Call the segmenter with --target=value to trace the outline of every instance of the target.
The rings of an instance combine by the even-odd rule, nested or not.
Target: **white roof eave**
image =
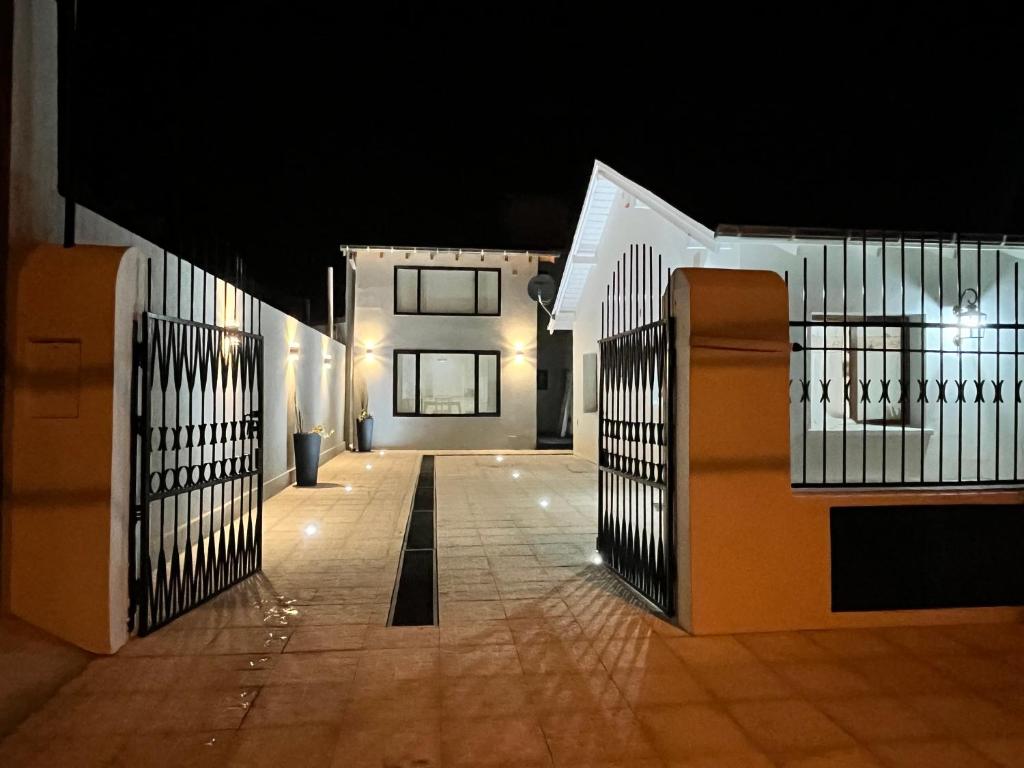
[[[549,330],[571,330],[575,317],[578,303],[591,271],[597,260],[597,252],[612,205],[619,192],[627,194],[683,231],[694,241],[713,252],[717,249],[714,232],[672,206],[656,195],[599,161],[595,161],[586,196],[553,308],[554,317],[549,324]]]

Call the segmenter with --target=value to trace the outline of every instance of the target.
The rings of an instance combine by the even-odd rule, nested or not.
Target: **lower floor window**
[[[497,416],[500,411],[500,352],[493,351],[395,350],[394,355],[394,414],[402,416]]]

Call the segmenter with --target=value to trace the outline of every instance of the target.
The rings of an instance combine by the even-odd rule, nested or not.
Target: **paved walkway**
[[[645,612],[602,568],[589,564],[594,534],[594,468],[569,456],[445,456],[437,459],[440,628],[385,628],[418,455],[390,451],[383,456],[344,455],[322,468],[322,487],[287,490],[266,504],[264,573],[148,638],[133,641],[117,656],[94,661],[0,745],[0,765],[95,766],[566,766],[661,768],[688,766],[1024,766],[1024,629],[1021,625],[797,633],[691,638]]]

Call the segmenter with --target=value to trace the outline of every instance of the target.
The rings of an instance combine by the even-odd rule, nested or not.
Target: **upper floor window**
[[[495,316],[500,315],[501,295],[501,269],[483,269],[448,267],[410,267],[396,266],[394,284],[395,314],[456,315],[478,315]]]

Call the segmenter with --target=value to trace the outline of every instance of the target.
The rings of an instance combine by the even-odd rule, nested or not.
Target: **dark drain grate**
[[[399,572],[394,595],[389,626],[430,626],[436,624],[436,590],[434,456],[424,455],[421,461],[419,477],[405,537]]]

